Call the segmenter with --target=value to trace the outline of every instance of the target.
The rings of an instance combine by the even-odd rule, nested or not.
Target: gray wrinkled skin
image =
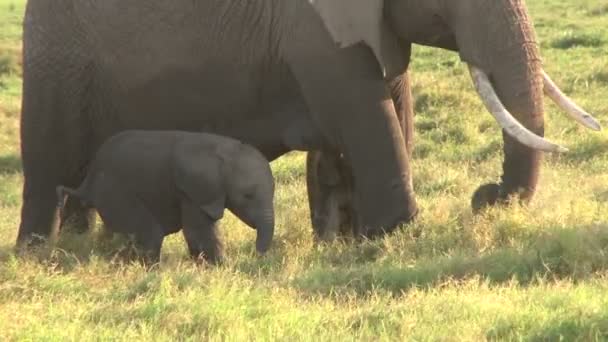
[[[66,194],[81,202],[85,206],[95,208],[99,213],[106,227],[112,232],[133,234],[137,243],[144,251],[151,262],[159,262],[160,249],[164,236],[178,231],[182,227],[192,257],[216,263],[221,260],[221,244],[216,233],[217,221],[223,217],[224,208],[228,208],[238,217],[257,231],[258,236],[256,246],[259,253],[267,252],[272,240],[274,228],[274,182],[268,162],[256,149],[231,138],[211,134],[170,131],[152,131],[130,130],[114,135],[102,145],[92,162],[86,178],[76,190],[60,186],[57,191],[61,208]]]

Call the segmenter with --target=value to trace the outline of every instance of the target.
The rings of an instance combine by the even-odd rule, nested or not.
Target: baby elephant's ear
[[[200,207],[212,220],[216,221],[222,218],[225,208],[225,196],[222,196],[222,197],[210,202],[211,203],[204,204]]]
[[[216,221],[222,218],[224,212],[226,195],[222,185],[223,183],[218,160],[207,160],[199,156],[196,158],[186,158],[190,156],[177,156],[174,171],[174,181],[179,192],[194,205],[198,207],[213,220]]]

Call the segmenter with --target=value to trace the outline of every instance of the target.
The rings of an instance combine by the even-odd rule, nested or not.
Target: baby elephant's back
[[[103,171],[107,176],[111,176],[118,184],[151,204],[164,203],[170,200],[170,195],[173,191],[171,179],[172,165],[171,167],[172,150],[175,143],[175,136],[172,132],[152,131],[139,131],[133,130],[120,133],[108,139],[100,148],[93,164],[93,173]]]
[[[129,170],[134,173],[150,173],[150,171],[157,170],[167,163],[171,155],[171,151],[175,141],[175,135],[173,132],[133,130],[129,130],[117,134],[106,140],[97,153],[95,160],[96,166],[106,170],[110,170],[118,174],[122,174]]]
[[[189,132],[173,131],[175,134],[175,153],[180,153],[189,157],[208,157],[223,153],[224,152],[233,152],[240,146],[244,144],[240,141],[230,137],[211,133],[201,132]]]

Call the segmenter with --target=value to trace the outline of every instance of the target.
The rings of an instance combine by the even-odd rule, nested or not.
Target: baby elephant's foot
[[[206,252],[195,253],[191,253],[191,257],[197,265],[204,265],[208,264],[211,265],[218,266],[224,263],[224,257],[222,251],[216,251],[212,252],[204,253]]]
[[[191,258],[198,264],[205,264],[218,265],[223,262],[223,246],[217,234],[217,221],[208,221],[209,218],[192,215],[185,215],[185,224],[183,229],[183,233]]]
[[[137,263],[142,266],[143,266],[146,271],[149,271],[157,268],[160,264],[160,255],[156,253],[147,252],[140,249],[132,245],[125,247],[116,253],[112,259],[113,262],[117,262],[120,264],[126,264]]]
[[[137,249],[137,255],[136,260],[141,263],[144,268],[149,271],[149,270],[156,269],[160,264],[160,252],[145,250]]]
[[[119,250],[115,252],[112,258],[113,263],[125,264],[129,264],[135,262],[140,264],[147,269],[149,269],[160,262],[160,253],[153,252],[144,250],[135,243],[130,239],[128,239],[126,245],[123,245]]]
[[[155,267],[160,264],[160,256],[163,239],[161,235],[158,233],[156,237],[148,236],[136,235],[136,243],[137,259],[142,263],[145,268],[149,270]]]

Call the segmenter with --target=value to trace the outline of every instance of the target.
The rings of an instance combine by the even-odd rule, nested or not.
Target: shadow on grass
[[[607,15],[608,13],[608,4],[600,4],[602,5],[597,5],[597,6],[588,11],[588,15],[593,17]]]
[[[46,244],[16,253],[14,245],[3,246],[0,250],[0,263],[4,262],[8,262],[13,259],[15,255],[20,259],[37,263],[50,268],[53,272],[57,272],[67,274],[82,266],[90,263],[95,259],[100,259],[118,267],[133,263],[139,263],[134,250],[130,239],[126,236],[120,234],[116,234],[111,238],[104,237],[101,232],[90,232],[84,233],[62,232],[59,237],[58,241],[51,246]]]
[[[21,68],[18,64],[17,56],[15,53],[9,54],[5,52],[0,52],[0,77],[4,77],[9,76],[13,74],[17,74]]]
[[[540,341],[570,341],[581,340],[590,341],[605,340],[608,336],[608,312],[604,311],[593,315],[583,315],[577,310],[572,310],[573,314],[567,316],[552,320],[540,325],[539,328],[533,329],[525,337],[526,340]],[[521,333],[527,330],[527,327],[522,327],[520,323],[513,322],[504,320],[499,322],[486,333],[487,340],[510,340],[521,336]],[[587,332],[582,337],[581,332]]]
[[[339,239],[333,242],[312,245],[310,251],[298,259],[306,264],[324,264],[326,267],[343,266],[345,262],[352,266],[357,265],[370,265],[377,261],[385,251],[379,244],[373,243],[358,244],[352,239]],[[276,238],[273,242],[271,250],[265,255],[260,257],[255,251],[255,242],[247,242],[240,245],[237,250],[231,251],[244,257],[237,258],[229,267],[252,278],[268,277],[289,267],[292,261],[289,257],[292,246],[287,239]]]
[[[446,282],[450,282],[478,277],[496,284],[515,281],[521,285],[533,283],[539,279],[559,279],[564,278],[583,279],[608,268],[608,227],[591,227],[570,229],[538,235],[523,249],[505,248],[481,255],[460,255],[422,260],[412,265],[396,266],[396,261],[375,265],[355,265],[338,268],[316,268],[293,281],[295,287],[305,293],[328,295],[344,293],[366,296],[378,291],[384,291],[398,295],[412,288],[431,288]]]
[[[604,42],[600,34],[583,34],[571,32],[567,32],[563,36],[552,41],[550,45],[552,48],[561,49],[568,49],[576,47],[598,47],[603,46]]]
[[[15,173],[22,172],[22,165],[21,160],[19,156],[14,154],[10,154],[8,155],[4,155],[0,156],[0,174],[10,174]]]
[[[608,85],[608,72],[602,71],[601,71],[591,75],[590,79],[600,84],[601,85]]]
[[[589,136],[585,139],[577,143],[572,147],[570,152],[566,154],[559,156],[561,162],[562,161],[572,163],[579,163],[591,160],[596,159],[600,156],[604,155],[608,153],[608,146],[605,141],[598,137]]]
[[[386,251],[382,244],[373,242],[356,245],[349,243],[319,247],[303,256],[299,262],[307,266],[290,280],[289,284],[306,296],[328,296],[355,295],[364,297],[380,292],[399,295],[413,288],[427,289],[477,278],[495,284],[515,282],[523,286],[541,281],[569,278],[575,281],[589,278],[608,269],[608,226],[592,226],[557,230],[547,233],[541,232],[529,237],[524,247],[518,248],[509,247],[499,248],[487,253],[479,254],[463,252],[447,257],[421,257],[408,265]],[[55,272],[68,273],[95,260],[103,260],[118,267],[137,261],[120,258],[120,252],[127,244],[126,239],[119,236],[110,241],[102,241],[97,233],[82,234],[63,234],[49,258],[40,260],[45,264],[52,265]],[[223,266],[253,278],[267,278],[289,266],[289,244],[278,240],[272,252],[262,258],[255,256],[253,243],[246,243],[231,252],[241,256]],[[0,262],[8,261],[12,252],[0,249]]]

